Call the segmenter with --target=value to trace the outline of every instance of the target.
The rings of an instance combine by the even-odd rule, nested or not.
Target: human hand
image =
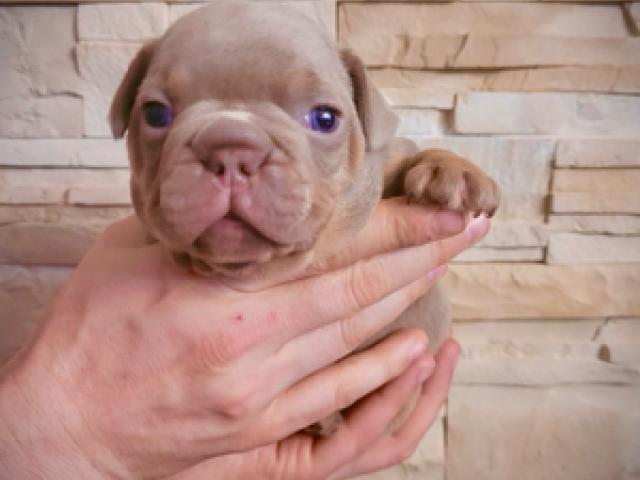
[[[315,269],[337,270],[255,292],[237,292],[221,279],[196,277],[176,267],[160,244],[147,244],[143,230],[134,217],[114,225],[99,237],[64,289],[33,344],[4,373],[0,386],[0,412],[7,441],[0,450],[11,451],[4,470],[21,477],[20,463],[44,478],[143,478],[172,474],[209,457],[247,450],[272,443],[360,399],[401,374],[425,352],[426,340],[419,331],[398,332],[374,347],[335,363],[393,320],[445,272],[441,265],[483,236],[488,229],[488,220],[478,220],[460,234],[424,245],[420,244],[461,230],[465,222],[458,214],[426,212],[397,200],[383,202],[364,231],[343,254]]]
[[[301,433],[297,433],[280,441],[246,452],[216,457],[171,477],[170,480],[200,480],[218,478],[229,480],[317,480],[338,480],[377,471],[405,460],[412,454],[423,435],[438,417],[439,412],[447,397],[459,351],[457,343],[451,339],[445,342],[437,354],[435,366],[430,355],[420,357],[401,375],[367,396],[351,408],[336,432],[328,437],[314,437]],[[400,429],[392,432],[388,430],[389,423],[404,405],[425,377],[428,377],[422,388],[416,407]]]

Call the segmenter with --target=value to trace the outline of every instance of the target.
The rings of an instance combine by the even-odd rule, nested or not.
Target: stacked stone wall
[[[640,3],[572,1],[435,2],[413,1],[256,0],[294,5],[324,24],[340,43],[362,56],[374,80],[401,118],[400,134],[413,138],[421,147],[446,147],[475,161],[499,180],[504,199],[489,237],[454,261],[445,280],[453,303],[454,332],[464,348],[447,409],[408,462],[370,478],[437,480],[628,480],[640,478]],[[88,3],[15,2],[0,5],[0,345],[0,362],[9,357],[36,328],[53,296],[103,226],[130,213],[125,143],[111,140],[105,116],[111,97],[130,59],[143,42],[162,33],[175,19],[198,6],[198,2]]]

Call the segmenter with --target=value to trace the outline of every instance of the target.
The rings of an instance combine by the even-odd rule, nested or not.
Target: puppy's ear
[[[398,118],[380,92],[375,86],[369,77],[362,61],[352,51],[345,49],[340,52],[342,61],[351,79],[353,97],[357,112],[366,140],[367,151],[374,151],[380,149],[393,138],[398,125]]]
[[[118,87],[111,104],[109,118],[112,133],[115,138],[121,138],[127,129],[131,112],[138,90],[138,88],[145,76],[146,72],[157,46],[158,40],[152,40],[144,45],[139,51],[131,62],[123,79]]]

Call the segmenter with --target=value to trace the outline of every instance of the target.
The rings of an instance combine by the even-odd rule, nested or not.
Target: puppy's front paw
[[[467,160],[448,151],[442,150],[425,150],[417,153],[412,162],[412,166],[407,170],[404,180],[404,191],[411,202],[454,210],[471,212],[477,216],[483,213],[490,217],[494,215],[499,203],[499,192],[496,183],[479,168]]]

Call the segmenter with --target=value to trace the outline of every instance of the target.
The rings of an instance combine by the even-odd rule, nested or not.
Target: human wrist
[[[68,417],[64,409],[59,408],[64,400],[45,386],[49,383],[45,381],[40,392],[29,385],[38,384],[36,377],[27,382],[28,373],[23,372],[23,364],[17,362],[0,372],[0,478],[19,478],[27,480],[33,478],[44,480],[61,478],[90,480],[110,478],[94,466],[92,460],[80,446],[70,433],[65,423]]]

